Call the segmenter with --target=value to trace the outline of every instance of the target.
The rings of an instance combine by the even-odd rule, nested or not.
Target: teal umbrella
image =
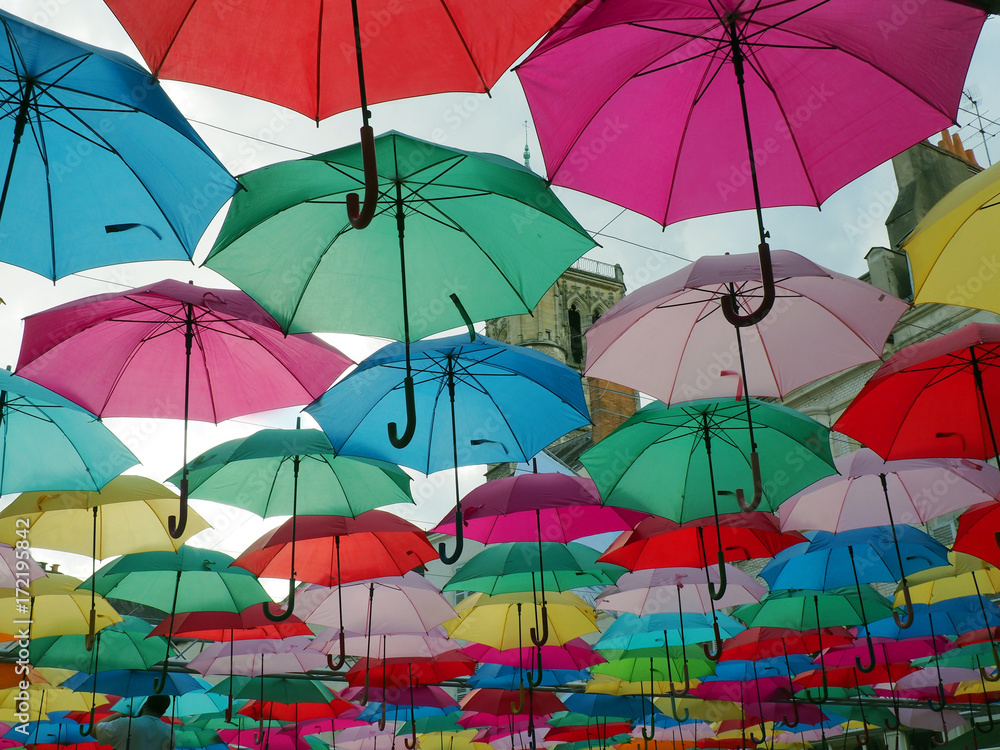
[[[598,488],[604,504],[632,509],[669,518],[679,523],[714,516],[716,522],[720,578],[718,589],[709,582],[712,599],[721,599],[726,585],[723,545],[718,528],[718,515],[754,509],[745,503],[741,488],[754,485],[762,508],[773,511],[794,493],[836,472],[829,442],[829,429],[813,419],[787,407],[755,400],[706,399],[669,406],[657,401],[642,408],[608,436],[583,454],[580,459]],[[747,420],[748,411],[754,428],[752,439]]]
[[[522,165],[497,155],[464,151],[390,132],[375,139],[378,168],[376,216],[364,231],[354,230],[343,214],[348,195],[364,182],[362,147],[357,145],[252,171],[239,177],[240,187],[205,264],[235,283],[270,312],[286,332],[322,331],[366,334],[410,342],[452,328],[503,315],[529,312],[560,275],[595,243],[549,188],[546,181]],[[400,448],[410,441],[414,424],[412,377],[406,368],[407,425],[401,436],[392,422],[389,433]]]
[[[267,602],[264,607],[265,615],[272,621],[283,621],[292,615],[294,607],[296,522],[299,515],[332,515],[356,517],[363,512],[392,504],[413,502],[409,487],[411,479],[398,465],[378,460],[337,457],[325,433],[313,429],[301,430],[268,429],[259,431],[247,437],[223,443],[200,455],[187,465],[187,476],[192,496],[243,508],[265,518],[277,515],[292,515],[291,554],[291,573],[289,580],[288,608],[282,613],[273,614]],[[166,481],[178,484],[184,472],[183,468]],[[336,537],[338,571],[340,537]]]
[[[185,546],[174,552],[148,552],[125,555],[97,571],[94,576],[81,584],[80,589],[94,589],[101,595],[146,605],[170,613],[171,630],[167,643],[172,635],[173,614],[177,613],[205,611],[240,612],[251,606],[272,601],[255,576],[244,568],[230,567],[234,558],[217,551]],[[166,682],[169,651],[164,656],[161,677],[155,685],[161,689]]]

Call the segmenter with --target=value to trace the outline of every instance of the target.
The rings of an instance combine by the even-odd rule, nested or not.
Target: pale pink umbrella
[[[10,544],[0,543],[0,588],[15,588],[20,580],[24,584],[46,575],[45,571],[34,560],[27,550],[15,550]]]
[[[995,502],[1000,489],[1000,470],[981,461],[960,458],[884,460],[871,450],[865,448],[834,459],[839,474],[821,480],[791,498],[779,507],[781,530],[813,529],[837,532],[853,529],[889,525],[896,545],[899,569],[903,569],[896,533],[896,524],[925,523],[935,517],[983,502]],[[895,622],[904,629],[913,622],[913,606],[905,575],[899,582],[905,603],[905,618],[893,611]],[[880,495],[885,501],[877,502]]]
[[[980,674],[978,669],[958,667],[947,667],[933,668],[929,667],[917,670],[901,677],[895,683],[899,690],[918,689],[931,687],[936,688],[939,682],[948,685],[970,680],[980,680]]]
[[[436,686],[418,686],[413,688],[407,703],[416,706],[427,706],[441,708],[445,708],[458,705],[458,701],[446,692],[443,688]],[[353,701],[359,698],[365,689],[364,687],[348,687],[340,692],[340,696],[346,700]],[[378,687],[370,687],[369,692],[369,699],[375,702],[383,702],[384,693],[395,691],[383,691]]]
[[[442,626],[436,626],[426,634],[407,633],[387,634],[375,641],[374,645],[370,644],[370,639],[362,635],[348,635],[345,640],[345,654],[360,656],[367,652],[371,652],[371,658],[378,659],[407,657],[415,659],[429,659],[441,654],[462,648],[461,643],[448,637],[447,632]],[[326,653],[330,653],[339,648],[339,637],[337,628],[326,629],[312,641],[308,648]]]
[[[602,591],[595,601],[595,607],[600,609],[630,612],[640,616],[678,610],[708,614],[712,609],[712,602],[708,583],[718,586],[721,579],[718,568],[654,568],[627,573],[619,578],[617,584]],[[759,602],[767,590],[751,576],[734,566],[726,564],[725,568],[728,582],[724,595],[713,606],[722,608]]]
[[[930,709],[904,708],[899,708],[897,712],[900,723],[908,727],[919,728],[935,731],[940,731],[943,722],[949,732],[954,729],[966,726],[967,722],[958,711],[948,710],[937,712]]]
[[[187,666],[203,675],[243,675],[253,677],[265,674],[296,673],[321,669],[326,666],[325,654],[306,648],[312,640],[305,636],[294,636],[286,639],[247,640],[208,644],[193,658],[188,661]]]

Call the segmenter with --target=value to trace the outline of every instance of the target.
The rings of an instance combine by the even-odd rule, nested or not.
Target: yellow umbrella
[[[949,551],[947,557],[949,564],[945,566],[938,566],[922,570],[907,576],[908,583],[911,587],[944,578],[954,577],[975,571],[990,570],[997,570],[991,564],[975,556],[961,552]]]
[[[973,570],[956,576],[939,578],[915,586],[908,580],[911,598],[914,603],[929,604],[967,596],[990,596],[1000,593],[1000,570],[991,566],[987,569]],[[895,594],[894,607],[902,606],[903,598],[901,591]]]
[[[82,580],[67,575],[50,573],[45,577],[36,579],[29,584],[29,601],[23,597],[15,597],[15,589],[0,589],[0,622],[13,623],[15,628],[26,627],[31,638],[36,638],[68,634],[88,634],[90,630],[90,612],[91,590],[75,590]],[[123,620],[103,597],[97,596],[95,600],[95,625],[98,630]],[[18,621],[32,621],[21,626]]]
[[[100,560],[115,556],[148,551],[175,551],[192,536],[210,526],[203,518],[192,512],[188,523],[193,523],[180,538],[175,539],[169,534],[167,517],[176,510],[178,495],[160,483],[142,476],[127,475],[114,478],[99,491],[30,492],[21,494],[0,513],[0,540],[9,543],[17,538],[17,519],[28,519],[32,547],[57,550],[90,556]],[[81,532],[88,527],[94,528],[92,536]]]
[[[0,513],[0,540],[18,539],[18,532],[28,522],[32,546],[92,556],[92,575],[96,570],[97,560],[133,553],[155,551],[175,551],[190,537],[210,526],[204,519],[192,511],[184,533],[176,540],[169,532],[167,519],[175,509],[178,496],[160,483],[142,476],[127,475],[114,478],[98,491],[47,491],[23,493]],[[85,646],[90,650],[96,630],[94,602],[92,598],[88,638]],[[93,529],[90,536],[80,532],[89,526]]]
[[[459,616],[443,623],[450,637],[480,643],[502,650],[532,646],[530,630],[535,627],[536,617],[543,617],[543,608],[532,592],[516,592],[491,596],[484,593],[477,593],[462,600],[455,608]],[[549,645],[562,645],[579,636],[597,631],[596,613],[590,605],[577,595],[566,592],[546,593]]]
[[[726,720],[737,720],[743,718],[743,710],[741,705],[735,702],[725,701],[707,701],[691,697],[676,699],[677,711],[682,714],[686,709],[689,713],[690,718],[716,723]],[[670,715],[670,702],[668,698],[655,698],[654,705],[663,713]]]
[[[961,183],[935,205],[904,240],[902,246],[909,258],[913,278],[916,304],[935,302],[1000,312],[1000,297],[997,293],[1000,265],[997,259],[1000,243],[1000,163]]]
[[[0,690],[0,721],[14,722],[46,720],[49,713],[65,711],[89,711],[92,707],[107,704],[109,699],[99,693],[95,698],[87,693],[79,693],[60,687],[30,688],[26,691],[28,697],[26,702],[18,687]],[[26,714],[29,718],[23,719]]]
[[[590,693],[614,695],[618,696],[625,695],[648,695],[650,691],[650,681],[631,682],[607,675],[596,674],[586,683],[585,692]],[[664,680],[652,682],[654,694],[665,694],[672,688],[676,692],[682,691],[685,687],[685,682],[669,682]],[[693,679],[689,682],[690,687],[699,684],[699,680]],[[664,709],[664,713],[669,713],[669,709]]]
[[[491,750],[491,746],[487,743],[475,742],[474,738],[478,734],[478,730],[468,730],[460,732],[440,732],[417,734],[419,750]]]

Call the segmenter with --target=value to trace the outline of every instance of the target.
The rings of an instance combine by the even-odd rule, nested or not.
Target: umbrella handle
[[[980,673],[984,681],[989,682],[996,682],[1000,681],[1000,654],[998,651],[995,643],[992,644],[992,650],[994,661],[997,671],[995,675],[991,677],[987,673],[985,667],[980,667]]]
[[[355,229],[364,229],[369,225],[374,215],[379,194],[378,176],[373,128],[367,124],[360,128],[360,136],[364,173],[364,198],[363,205],[357,193],[348,193],[346,197],[347,211],[350,224]]]
[[[893,731],[900,729],[901,723],[898,715],[899,707],[895,691],[892,692],[893,704],[891,712],[892,719],[884,719],[883,723],[886,729]]]
[[[723,648],[721,635],[717,621],[713,621],[715,650],[713,652],[707,643],[700,644],[706,656],[711,660],[716,662],[722,657]]]
[[[91,706],[90,713],[90,721],[89,725],[85,728],[81,727],[80,730],[81,734],[85,736],[93,736],[92,731],[95,725],[95,718],[96,704]],[[991,718],[991,727],[992,725],[992,716]]]
[[[536,650],[538,651],[537,664],[537,679],[534,675],[534,670],[529,670],[526,677],[528,684],[532,687],[537,687],[541,685],[543,677],[542,657],[541,652],[541,646]]]
[[[644,747],[649,741],[654,739],[655,729],[647,733],[647,728],[644,722],[641,727],[641,731],[644,742]]]
[[[415,732],[412,738],[404,738],[403,741],[405,747],[409,750],[415,750],[417,743],[416,735]]]
[[[153,685],[154,694],[158,695],[162,693],[166,686],[168,669],[168,657],[165,656],[160,676],[155,679]]]
[[[463,516],[461,507],[457,503],[456,508],[455,526],[456,532],[456,551],[449,556],[446,551],[446,544],[442,541],[438,546],[439,558],[445,565],[453,565],[461,556],[464,549],[464,545]],[[390,429],[394,426],[390,424]],[[412,385],[412,379],[407,379],[410,380]]]
[[[787,728],[793,729],[798,726],[800,722],[800,720],[797,701],[790,700],[793,709],[794,721],[789,721],[787,714],[782,717]]]
[[[686,697],[690,691],[690,680],[688,663],[685,656],[683,667],[683,673],[684,687],[679,690],[674,690],[672,686],[669,689],[669,694],[672,698],[677,697]],[[668,654],[667,658],[670,658]]]
[[[992,712],[989,701],[986,701],[987,715],[989,720],[988,724],[984,724],[973,722],[975,730],[983,734],[987,734],[993,731],[994,727],[994,717],[992,716]],[[971,702],[971,696],[970,698],[970,704]]]
[[[339,638],[339,654],[336,662],[332,658],[332,654],[327,654],[327,665],[331,671],[336,671],[343,667],[346,661],[345,635],[342,628]]]
[[[456,307],[464,322],[468,330],[470,338],[470,342],[475,342],[476,335],[473,322],[456,294],[452,293],[450,296],[451,300]]]
[[[406,421],[405,431],[399,436],[397,422],[388,423],[388,433],[391,444],[398,449],[406,447],[412,439],[415,431],[416,423],[416,414],[413,376],[408,374],[404,380],[404,393],[405,397]]]
[[[724,552],[721,548],[718,552],[718,560],[720,581],[717,590],[713,582],[708,581],[708,589],[710,597],[713,601],[719,601],[724,596],[727,586],[727,573],[725,565]]]
[[[902,629],[907,629],[914,623],[914,612],[913,605],[909,588],[904,578],[902,582],[903,587],[902,592],[904,596],[904,600],[905,618],[901,617],[898,612],[893,611],[893,618],[898,627]]]
[[[671,710],[673,718],[680,723],[686,722],[690,717],[689,707],[684,707],[684,714],[683,718],[678,714],[678,710],[676,704],[676,697],[679,697],[679,693],[677,696],[672,691],[669,695],[671,703]]]
[[[180,480],[179,512],[177,516],[172,515],[168,517],[168,530],[172,538],[177,539],[182,536],[186,527],[188,512],[188,480],[186,476]]]
[[[822,682],[821,687],[822,688],[821,697],[813,698],[808,690],[805,691],[806,698],[809,703],[820,705],[829,700],[829,688],[825,668],[821,665]]]
[[[387,715],[386,702],[383,695],[383,700],[381,704],[381,714],[377,724],[380,731],[384,730],[386,725]],[[383,672],[384,674],[385,667],[383,667]]]
[[[753,326],[765,318],[770,311],[775,300],[775,288],[772,264],[768,242],[761,242],[758,247],[762,286],[762,296],[760,305],[757,310],[741,316],[736,311],[735,294],[724,296],[720,301],[723,314],[729,323],[738,328]]]
[[[226,723],[232,723],[233,709],[233,697],[230,690],[229,699],[224,718]]]
[[[750,460],[753,482],[753,499],[747,504],[744,489],[738,488],[735,491],[738,506],[742,511],[747,512],[755,510],[760,504],[763,494],[763,487],[760,469],[759,457],[757,452],[753,451],[750,455]]]
[[[875,656],[873,643],[869,634],[867,638],[867,645],[868,649],[869,663],[867,666],[863,665],[860,657],[855,657],[856,666],[858,670],[865,673],[869,673],[873,671],[876,665],[876,656]]]
[[[542,609],[541,636],[538,638],[538,632],[535,627],[531,627],[529,633],[532,641],[539,649],[547,643],[549,636],[549,624],[547,614],[547,605],[543,600]]]
[[[758,745],[766,741],[766,731],[762,722],[761,725],[762,734],[760,739],[756,738],[752,732],[748,732],[747,735],[750,744],[754,745]]]
[[[867,723],[863,722],[864,734],[864,738],[863,742],[859,737],[859,745],[866,746],[870,744],[870,735]]]
[[[945,707],[945,695],[943,685],[939,682],[937,687],[938,693],[938,701],[936,702],[932,699],[927,699],[926,701],[928,708],[937,713],[941,713]]]
[[[271,606],[272,602],[263,602],[262,605],[263,612],[267,619],[273,622],[281,622],[287,620],[292,614],[294,610],[295,599],[294,595],[295,591],[295,579],[290,577],[289,585],[288,605],[286,611],[271,612]],[[343,638],[343,632],[340,637]]]
[[[514,714],[521,714],[525,706],[524,694],[525,690],[524,682],[521,680],[519,687],[519,695],[518,702],[511,701],[510,704],[511,712]]]
[[[85,649],[88,651],[92,651],[94,647],[96,631],[96,610],[92,608],[89,615],[89,631],[85,638]]]

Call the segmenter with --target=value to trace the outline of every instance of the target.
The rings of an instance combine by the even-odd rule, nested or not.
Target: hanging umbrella
[[[742,327],[763,320],[773,305],[776,292],[761,207],[795,204],[818,205],[838,189],[888,158],[954,122],[967,68],[985,17],[982,9],[968,6],[958,12],[947,0],[931,1],[894,30],[893,44],[886,45],[881,28],[890,23],[892,8],[880,5],[859,7],[851,0],[835,0],[818,5],[802,0],[777,5],[747,4],[737,0],[659,3],[652,6],[637,0],[609,5],[593,0],[555,28],[516,69],[533,112],[550,180],[624,205],[665,224],[690,217],[755,207],[763,292],[757,310],[741,315],[731,295],[723,309],[727,321]],[[900,127],[882,105],[890,98],[908,113]],[[840,144],[850,144],[850,158],[845,157]],[[936,61],[932,77],[927,72],[930,58]],[[745,142],[738,136],[742,120]]]
[[[101,416],[149,416],[184,419],[183,468],[180,484],[180,513],[169,529],[176,538],[184,532],[187,506],[187,424],[189,419],[217,422],[245,414],[306,403],[324,391],[352,362],[332,346],[313,336],[286,337],[258,304],[239,291],[204,288],[169,280],[120,293],[99,295],[72,302],[27,317],[18,364],[19,374],[50,387]]]
[[[756,660],[761,658],[776,657],[783,654],[815,653],[821,650],[821,646],[828,648],[849,645],[854,641],[853,635],[845,627],[824,627],[821,632],[817,630],[799,630],[788,628],[750,627],[724,642],[724,654],[721,660],[738,659]]]
[[[2,53],[0,89],[8,106],[4,117],[3,156],[5,177],[0,195],[0,215],[6,242],[2,260],[54,280],[86,269],[126,262],[162,259],[190,259],[210,221],[236,188],[233,179],[162,90],[141,66],[122,54],[80,43],[4,12],[0,16],[6,41]]]
[[[901,246],[907,255],[912,273],[915,304],[935,302],[999,312],[990,284],[982,284],[984,269],[989,269],[992,256],[996,249],[996,236],[991,229],[996,223],[997,198],[1000,193],[1000,170],[994,165],[963,181],[937,202],[904,239]]]
[[[304,636],[278,640],[264,639],[255,640],[249,639],[237,642],[208,644],[195,656],[187,661],[187,667],[203,675],[246,675],[251,677],[268,674],[307,672],[323,668],[327,662],[324,655],[304,647],[312,640]]]
[[[90,413],[77,404],[44,387],[0,369],[0,422],[3,426],[3,439],[0,443],[0,494],[40,490],[97,490],[127,469],[137,464],[138,460],[113,434]]]
[[[27,551],[20,552],[15,548],[16,540],[11,544],[0,543],[0,588],[15,588],[18,580],[25,580],[29,582],[46,575],[44,570],[31,556]],[[15,520],[13,532],[16,538],[18,526],[25,529],[25,523],[18,524]]]
[[[382,462],[337,458],[325,435],[320,430],[301,430],[298,421],[295,430],[262,430],[246,438],[227,442],[197,457],[188,466],[167,480],[179,484],[186,470],[190,489],[201,498],[241,507],[263,517],[291,514],[288,610],[274,615],[265,603],[265,613],[276,622],[291,616],[294,606],[296,533],[299,514],[357,517],[361,513],[384,505],[413,502],[409,490],[410,478],[398,466]],[[335,542],[339,552],[340,539],[337,535]],[[302,507],[298,507],[301,489]]]
[[[183,546],[175,552],[150,552],[125,555],[97,571],[96,575],[80,586],[81,590],[92,589],[103,595],[147,605],[167,612],[171,616],[178,612],[217,610],[240,612],[252,605],[271,600],[255,577],[247,571],[230,567],[232,557],[216,551]],[[161,678],[157,684],[162,688],[167,678],[168,654],[164,657]],[[168,632],[167,644],[173,634]]]
[[[151,636],[165,636],[169,633],[194,639],[214,641],[223,641],[267,638],[271,639],[305,635],[312,635],[311,631],[299,617],[293,616],[276,624],[266,618],[261,607],[252,606],[240,612],[205,611],[178,613],[171,617],[164,618],[151,632]]]
[[[441,558],[449,565],[460,557],[464,536],[457,468],[464,465],[526,460],[557,438],[589,422],[579,374],[546,354],[480,337],[451,336],[410,345],[390,344],[359,364],[358,368],[306,409],[324,429],[338,453],[393,460],[428,474],[446,468],[455,469],[457,551],[449,556],[440,545]],[[414,438],[405,448],[388,438],[382,425],[405,408],[408,413],[420,414],[419,427],[411,431]]]
[[[198,513],[191,513],[191,523],[177,540],[168,532],[168,516],[177,499],[177,495],[159,483],[141,476],[123,475],[111,480],[98,491],[34,492],[22,494],[0,513],[0,539],[16,534],[17,524],[30,523],[32,546],[88,555],[92,558],[92,577],[96,572],[97,561],[124,554],[159,550],[174,551],[193,535],[210,526]],[[92,526],[91,539],[80,533],[81,526]],[[92,649],[95,630],[92,624],[86,650]],[[92,600],[91,621],[95,616],[95,608]]]
[[[543,646],[542,651],[545,663],[549,668],[569,670],[582,669],[605,662],[605,658],[593,651],[590,645],[581,638],[569,640],[561,646]],[[523,664],[533,649],[529,647],[518,649],[497,649],[483,644],[469,643],[462,650],[482,664],[498,664],[506,666],[518,666]]]
[[[27,593],[23,588],[0,589],[0,621],[12,628],[18,627],[27,629],[29,640],[42,637],[90,633],[90,593],[76,589],[81,584],[81,580],[64,574],[50,572],[46,576],[34,579],[28,584]],[[98,630],[123,620],[102,595],[95,598],[95,626]]]
[[[716,606],[722,608],[758,602],[767,590],[745,572],[728,564],[726,574],[728,583],[725,595],[716,604],[711,598],[708,586],[710,582],[719,585],[720,577],[717,570],[697,568],[656,568],[627,573],[620,577],[616,585],[604,590],[595,601],[595,607],[606,610],[631,612],[637,615],[653,614],[678,609],[707,614]]]
[[[456,607],[457,618],[445,623],[451,637],[489,646],[501,651],[523,648],[530,643],[530,630],[534,628],[535,618],[531,610],[536,610],[543,629],[548,631],[550,645],[563,645],[585,634],[597,632],[596,614],[591,606],[579,596],[568,592],[551,594],[544,615],[532,592],[515,592],[492,595],[475,593],[463,599]],[[529,663],[534,656],[529,651],[524,653],[524,663]]]
[[[89,653],[84,647],[85,635],[73,634],[32,639],[29,649],[31,663],[37,667],[53,667],[91,673],[112,670],[147,670],[160,661],[167,645],[161,637],[148,638],[152,627],[136,617],[126,616],[122,622],[111,625],[101,630],[101,651],[96,654]]]
[[[995,367],[1000,340],[1000,326],[973,323],[951,332],[904,348],[893,355],[877,370],[832,428],[858,440],[887,460],[946,456],[985,459],[997,455],[998,449],[991,415],[1000,414],[996,400],[1000,390],[994,385],[1000,368]]]

